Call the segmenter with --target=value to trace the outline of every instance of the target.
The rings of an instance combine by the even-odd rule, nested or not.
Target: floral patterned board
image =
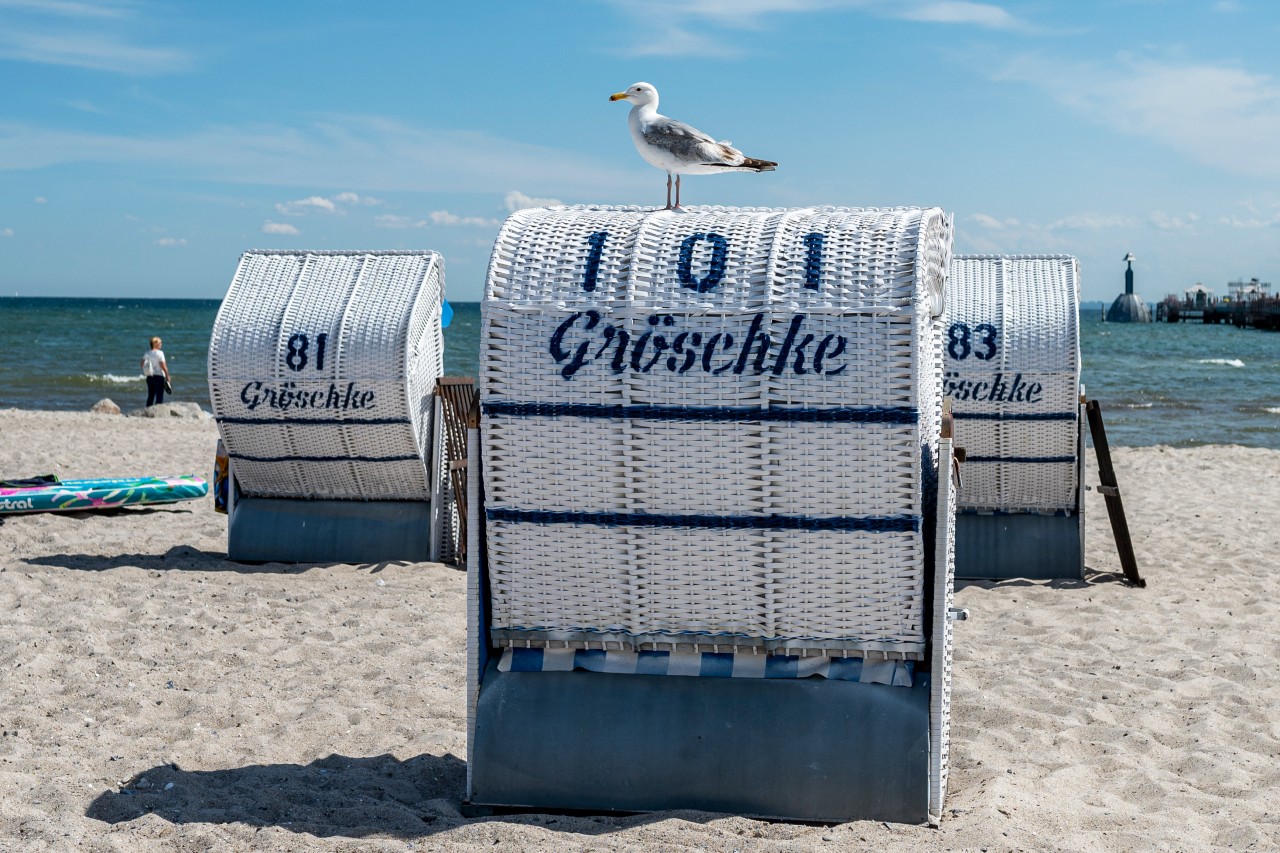
[[[84,511],[108,509],[131,505],[170,503],[201,498],[208,493],[208,482],[191,474],[172,477],[154,477],[69,480],[22,488],[0,488],[0,515],[31,512]]]

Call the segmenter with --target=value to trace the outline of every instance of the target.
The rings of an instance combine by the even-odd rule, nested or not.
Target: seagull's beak
[[[627,93],[623,92],[618,93],[610,95],[610,101],[615,102],[619,100],[626,100],[628,97]]]

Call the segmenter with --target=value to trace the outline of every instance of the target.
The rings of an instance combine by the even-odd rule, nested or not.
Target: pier
[[[1230,324],[1239,328],[1255,328],[1267,330],[1280,330],[1280,298],[1269,293],[1271,285],[1254,278],[1247,282],[1237,281],[1228,283],[1229,296],[1220,298],[1215,296],[1212,290],[1199,283],[1183,292],[1182,296],[1170,294],[1156,306],[1156,320],[1167,322],[1196,322],[1206,324]]]

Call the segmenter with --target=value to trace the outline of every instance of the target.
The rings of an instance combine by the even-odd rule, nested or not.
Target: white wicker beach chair
[[[858,816],[921,821],[939,813],[945,788],[951,585],[950,462],[941,433],[941,322],[951,236],[949,219],[938,209],[687,209],[684,213],[583,206],[524,210],[507,219],[492,254],[483,307],[480,377],[482,428],[483,505],[468,515],[486,541],[468,547],[473,573],[473,671],[469,794],[472,803],[627,809],[694,807],[820,820]],[[885,730],[881,747],[914,755],[852,756],[823,737],[755,731],[770,744],[722,742],[716,755],[755,750],[752,764],[794,784],[724,783],[721,764],[684,763],[684,784],[658,783],[661,768],[627,786],[609,785],[590,768],[680,753],[745,691],[760,691],[749,703],[766,717],[811,701],[842,720],[882,720],[917,696],[916,730]],[[577,715],[610,714],[661,693],[665,710],[627,714],[633,734],[624,746]],[[787,752],[820,754],[843,765],[824,794],[801,764],[776,759]],[[514,714],[541,732],[537,748],[513,743]],[[900,784],[884,783],[884,761],[901,765]],[[543,717],[547,689],[560,697],[554,714]],[[679,708],[688,713],[673,725],[653,722]],[[808,674],[825,677],[815,694]]]
[[[957,573],[959,577],[1081,577],[1083,573],[1083,460],[1078,303],[1079,265],[1075,258],[1063,255],[978,255],[953,258],[945,327],[946,393],[953,399],[957,445],[966,449],[967,462],[959,498]]]
[[[250,251],[243,255],[215,322],[209,352],[210,397],[240,496],[229,527],[233,539],[252,498],[269,516],[232,549],[247,559],[283,559],[347,559],[354,552],[421,551],[420,543],[429,541],[432,558],[438,553],[442,503],[435,383],[442,370],[443,260],[434,252],[324,252]],[[325,518],[327,527],[286,535],[281,509],[299,524]],[[416,530],[425,511],[432,530]],[[342,548],[342,540],[363,545]]]

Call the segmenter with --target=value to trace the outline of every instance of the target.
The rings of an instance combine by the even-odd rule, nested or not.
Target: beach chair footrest
[[[693,809],[789,820],[832,822],[869,819],[909,823],[927,823],[929,799],[929,674],[921,673],[912,688],[809,678],[781,680],[655,676],[586,672],[499,672],[493,659],[486,669],[477,704],[469,802],[471,807],[529,808],[547,811],[640,812],[674,809]]]
[[[1020,578],[1041,580],[1062,579],[1082,579],[1084,566],[1079,516],[1030,513],[981,513],[963,512],[956,515],[955,574],[956,579],[999,579]]]
[[[312,500],[273,498],[239,498],[228,521],[228,559],[245,562],[328,563],[367,563],[391,560],[426,561],[431,559],[431,504],[425,501],[382,501]]]

